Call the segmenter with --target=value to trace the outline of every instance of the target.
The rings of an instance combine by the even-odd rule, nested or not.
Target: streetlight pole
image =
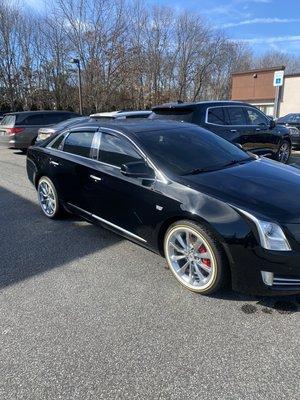
[[[79,99],[79,111],[82,116],[83,111],[82,100],[82,91],[81,74],[81,70],[80,61],[81,60],[73,58],[75,59],[70,60],[70,62],[77,65],[78,71],[78,81]]]

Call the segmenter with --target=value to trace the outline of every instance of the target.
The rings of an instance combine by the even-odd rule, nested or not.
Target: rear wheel
[[[208,229],[188,220],[177,222],[170,226],[165,236],[164,243],[164,252],[169,266],[176,279],[185,287],[192,291],[203,294],[210,294],[215,292],[227,282],[227,261],[222,247],[212,233]]]
[[[287,140],[283,140],[280,146],[276,156],[276,160],[280,162],[285,164],[288,162],[291,152],[291,143]]]
[[[60,205],[58,197],[57,192],[53,183],[48,177],[43,176],[39,179],[37,191],[38,191],[38,197],[41,208],[44,214],[49,218],[53,219],[58,218],[61,214],[62,208]]]

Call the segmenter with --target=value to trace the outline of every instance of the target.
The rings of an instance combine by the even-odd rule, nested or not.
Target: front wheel
[[[282,163],[286,164],[288,161],[290,157],[291,151],[291,143],[287,140],[283,140],[280,145],[279,149],[276,156],[276,160]]]
[[[170,226],[166,233],[164,241],[164,253],[169,266],[176,279],[186,288],[192,291],[203,294],[212,294],[221,288],[227,281],[227,261],[222,247],[212,233],[207,229],[194,222],[186,220],[177,222]]]
[[[38,192],[38,197],[41,208],[44,214],[49,218],[54,219],[59,217],[61,213],[61,208],[58,197],[57,192],[53,183],[48,177],[42,176],[39,181],[37,190]]]

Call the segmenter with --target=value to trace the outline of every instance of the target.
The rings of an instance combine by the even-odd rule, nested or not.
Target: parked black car
[[[300,113],[295,113],[293,114],[287,114],[286,116],[279,118],[276,122],[277,124],[286,126],[289,129],[291,137],[293,147],[298,148],[300,147]]]
[[[47,126],[51,126],[60,122],[80,115],[76,113],[67,111],[27,111],[23,112],[13,112],[6,114],[0,123],[0,146],[10,148],[19,149],[25,152],[29,146],[35,143],[38,133],[39,128]]]
[[[205,101],[207,102],[189,103],[172,103],[159,106],[153,108],[153,114],[148,118],[155,119],[169,119],[194,123],[211,131],[231,142],[241,145],[245,150],[250,151],[258,155],[268,156],[281,162],[286,163],[290,157],[291,149],[291,140],[288,129],[277,125],[258,109],[252,105],[241,102],[227,101]]]
[[[27,157],[27,169],[28,177],[37,189],[40,206],[44,214],[50,218],[56,218],[65,209],[110,229],[149,249],[164,255],[173,274],[184,287],[202,294],[213,293],[231,278],[233,288],[247,292],[265,294],[300,293],[300,170],[249,154],[238,147],[206,130],[191,124],[148,120],[142,122],[90,123],[79,126],[30,148]],[[294,195],[287,198],[288,192]]]

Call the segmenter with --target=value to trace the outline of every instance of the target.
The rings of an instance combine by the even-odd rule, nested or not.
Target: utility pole
[[[73,64],[75,64],[77,65],[78,75],[78,81],[79,99],[79,111],[81,115],[83,114],[82,97],[82,90],[81,75],[81,71],[80,60],[74,58],[69,61]]]

